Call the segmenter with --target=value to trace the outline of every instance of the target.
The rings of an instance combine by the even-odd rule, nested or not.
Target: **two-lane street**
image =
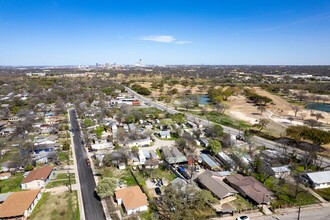
[[[90,167],[86,162],[87,157],[87,153],[85,149],[81,144],[80,132],[75,110],[70,110],[69,112],[70,114],[71,130],[73,134],[74,148],[76,156],[80,183],[85,215],[85,220],[101,220],[105,219],[105,218],[101,202],[94,195],[94,190],[96,186],[94,178],[93,173]]]

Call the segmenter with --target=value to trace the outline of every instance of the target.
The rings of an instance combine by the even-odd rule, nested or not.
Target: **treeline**
[[[236,94],[240,92],[240,89],[236,87],[230,87],[224,90],[223,88],[211,88],[208,90],[208,94],[210,101],[214,103],[218,103],[223,101],[227,101],[228,98],[234,94]]]
[[[150,95],[151,93],[151,91],[147,88],[137,84],[133,84],[135,85],[132,85],[132,89],[139,94],[144,95]]]
[[[330,143],[330,132],[314,128],[310,128],[306,126],[291,126],[286,129],[286,135],[290,137],[297,141],[303,140],[307,141],[311,141],[313,143],[318,145],[322,144],[326,144]]]
[[[253,89],[245,89],[244,91],[247,98],[252,102],[257,105],[267,105],[267,104],[272,102],[273,100],[271,98],[257,94]]]

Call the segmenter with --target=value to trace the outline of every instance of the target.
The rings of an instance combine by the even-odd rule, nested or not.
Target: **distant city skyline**
[[[311,1],[307,0],[293,0],[287,1],[265,0],[208,0],[202,1],[170,0],[159,3],[149,0],[125,0],[121,1],[91,0],[58,0],[46,1],[0,0],[0,65],[32,66],[37,65],[53,66],[60,65],[94,65],[100,63],[134,64],[142,59],[143,64],[150,65],[300,65],[330,65],[330,1],[326,0]]]

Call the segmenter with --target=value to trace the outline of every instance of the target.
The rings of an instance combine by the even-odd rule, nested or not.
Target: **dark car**
[[[156,194],[160,196],[161,195],[161,191],[160,187],[156,187],[155,190]]]

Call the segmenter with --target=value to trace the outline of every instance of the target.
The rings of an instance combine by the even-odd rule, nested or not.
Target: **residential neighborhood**
[[[257,127],[244,125],[229,127],[201,115],[193,114],[186,109],[175,107],[138,93],[141,88],[107,80],[101,75],[92,81],[82,77],[80,82],[87,88],[72,87],[72,94],[77,94],[64,102],[65,98],[71,96],[67,93],[62,94],[63,87],[47,86],[55,79],[63,84],[76,82],[71,77],[43,79],[35,76],[28,78],[33,84],[37,82],[44,87],[44,97],[37,97],[36,93],[20,91],[19,95],[13,92],[3,95],[1,116],[0,141],[1,150],[0,167],[0,219],[45,219],[54,212],[57,219],[208,219],[236,219],[243,214],[253,217],[270,216],[280,211],[295,207],[306,207],[313,206],[326,207],[330,198],[330,161],[323,153],[311,154],[316,145],[321,148],[322,142],[312,144],[307,141],[269,137]],[[64,95],[61,100],[56,100],[52,92]],[[26,91],[32,91],[30,87],[26,84]],[[29,101],[33,104],[20,103]]]

